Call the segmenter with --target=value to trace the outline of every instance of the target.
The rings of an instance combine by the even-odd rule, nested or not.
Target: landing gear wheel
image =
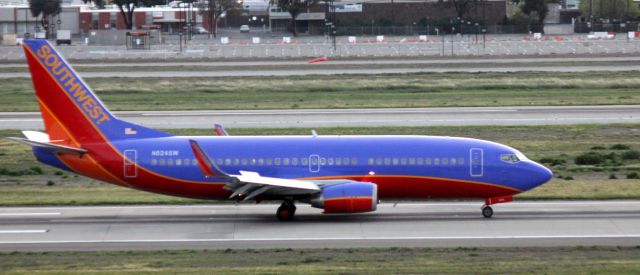
[[[482,209],[482,215],[486,218],[491,218],[493,214],[493,209],[489,206],[484,206]]]
[[[285,200],[277,210],[276,217],[277,215],[278,220],[283,221],[289,221],[293,219],[296,209],[296,208],[292,201],[286,201]]]

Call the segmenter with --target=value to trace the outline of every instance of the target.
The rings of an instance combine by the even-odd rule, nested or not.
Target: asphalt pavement
[[[214,123],[219,123],[228,128],[285,128],[308,127],[367,127],[390,126],[438,126],[493,125],[550,125],[575,124],[640,123],[640,105],[607,105],[603,106],[532,106],[510,107],[409,108],[357,109],[305,109],[273,110],[239,110],[217,111],[208,110],[194,111],[134,111],[114,112],[121,119],[152,128],[213,128]],[[0,129],[43,130],[42,120],[39,112],[0,112]]]
[[[476,246],[506,247],[513,246],[573,246],[577,245],[640,246],[640,201],[570,201],[518,202],[494,205],[494,218],[484,219],[480,212],[481,202],[473,202],[387,203],[379,205],[377,212],[347,215],[324,215],[321,210],[298,204],[295,221],[279,222],[275,217],[276,204],[242,204],[183,206],[140,206],[0,208],[0,251],[101,250],[194,249],[306,247],[310,248],[341,247],[443,247]]]

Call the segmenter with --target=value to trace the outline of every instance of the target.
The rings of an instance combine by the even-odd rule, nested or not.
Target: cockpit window
[[[515,163],[520,162],[520,160],[516,154],[502,154],[500,157],[503,162],[511,163]]]

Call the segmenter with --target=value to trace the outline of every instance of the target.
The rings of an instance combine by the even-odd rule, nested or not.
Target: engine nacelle
[[[377,207],[378,202],[377,185],[372,183],[364,182],[350,182],[324,186],[319,196],[316,197],[311,200],[311,206],[318,208],[324,209],[324,213],[355,213],[375,211]]]

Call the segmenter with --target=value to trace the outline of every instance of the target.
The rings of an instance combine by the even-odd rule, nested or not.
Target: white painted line
[[[49,231],[46,229],[41,229],[36,230],[0,230],[0,234],[23,234],[40,233],[46,233]]]
[[[58,241],[6,241],[0,242],[0,245],[5,244],[56,244],[109,243],[168,243],[191,242],[272,242],[295,241],[357,241],[378,240],[401,241],[422,240],[429,241],[452,240],[510,240],[551,239],[596,239],[601,238],[605,239],[618,238],[640,238],[640,235],[612,235],[609,234],[605,235],[529,235],[489,236],[449,236],[427,237],[339,237],[317,238],[251,238],[229,239],[163,239],[165,240],[151,239],[146,240],[136,239],[128,240],[124,239],[116,240],[80,240]]]
[[[60,212],[48,212],[44,213],[0,213],[0,217],[7,216],[12,216],[10,217],[17,216],[57,216],[63,214]]]

